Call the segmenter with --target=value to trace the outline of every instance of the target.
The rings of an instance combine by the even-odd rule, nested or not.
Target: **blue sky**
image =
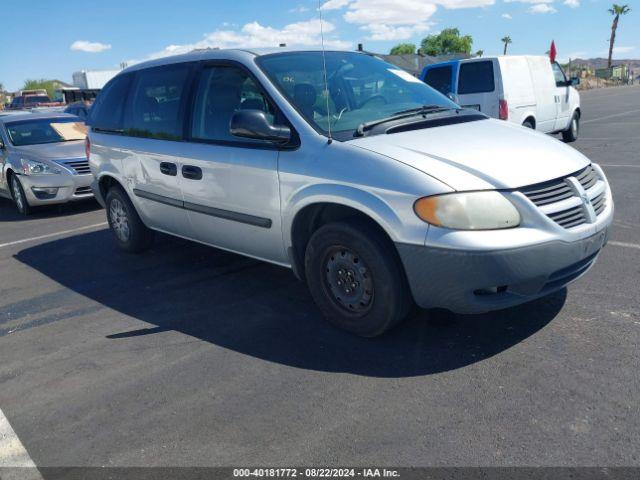
[[[179,2],[160,2],[156,0],[110,0],[106,2],[88,2],[84,0],[66,0],[55,5],[41,0],[19,16],[5,15],[0,30],[0,80],[9,91],[19,89],[26,78],[55,78],[70,82],[73,71],[85,69],[113,69],[123,61],[130,62],[189,50],[194,47],[275,46],[281,42],[302,46],[318,44],[319,38],[317,0],[183,0]],[[507,34],[513,39],[510,54],[543,54],[554,38],[560,58],[606,56],[612,18],[607,12],[610,2],[600,0],[322,0],[326,39],[330,46],[352,48],[361,41],[367,50],[386,53],[393,44],[407,41],[417,43],[427,34],[453,25],[474,38],[474,50],[483,49],[486,55],[502,53],[500,38]],[[633,1],[628,2],[633,11],[621,19],[614,58],[640,58],[640,10]],[[23,11],[23,0],[1,0],[4,13]]]

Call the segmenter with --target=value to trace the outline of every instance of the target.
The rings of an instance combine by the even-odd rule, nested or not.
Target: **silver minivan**
[[[406,316],[414,303],[424,308],[443,308],[460,313],[478,313],[513,306],[554,292],[588,271],[605,245],[614,210],[611,192],[602,169],[570,146],[529,129],[492,119],[477,111],[464,109],[409,74],[373,56],[347,51],[298,51],[282,48],[271,50],[209,50],[142,63],[124,70],[105,87],[91,110],[86,150],[94,177],[93,191],[105,208],[116,243],[127,252],[141,252],[150,246],[156,230],[287,267],[306,282],[318,307],[333,324],[362,336],[380,335]]]

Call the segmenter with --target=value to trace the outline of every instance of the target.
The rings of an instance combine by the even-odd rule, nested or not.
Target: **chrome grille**
[[[67,167],[73,170],[80,175],[84,175],[91,174],[91,172],[88,161],[85,159],[75,159],[73,160],[68,160],[61,162]]]
[[[578,205],[578,206],[557,212],[555,212],[548,214],[549,217],[561,226],[565,228],[570,228],[585,223],[587,219],[584,214],[583,205]]]
[[[577,203],[579,198],[573,186],[577,180],[584,189],[597,217],[606,209],[606,186],[592,165],[589,166],[569,176],[522,188],[520,191],[533,203],[538,207],[552,220],[564,228],[573,228],[589,222],[590,213],[588,213],[588,208],[583,202]],[[569,180],[572,176],[575,180]]]

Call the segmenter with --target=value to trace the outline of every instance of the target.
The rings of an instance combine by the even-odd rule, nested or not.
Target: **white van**
[[[580,101],[579,94],[573,86],[579,83],[579,78],[568,79],[558,62],[550,62],[547,56],[498,56],[451,61],[430,65],[423,70],[421,79],[434,88],[456,100],[462,106],[477,109],[492,117],[512,122],[547,133],[561,133],[566,142],[576,141],[578,135],[580,116]]]

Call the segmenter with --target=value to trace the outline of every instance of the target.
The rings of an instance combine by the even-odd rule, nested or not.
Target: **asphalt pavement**
[[[0,417],[5,416],[31,459],[39,466],[391,465],[396,466],[640,466],[640,86],[582,92],[583,115],[581,137],[573,146],[604,167],[611,184],[617,206],[610,243],[590,273],[558,294],[523,306],[485,315],[430,318],[424,311],[379,339],[361,339],[334,329],[321,318],[305,288],[288,270],[162,235],[151,251],[137,257],[118,252],[106,228],[104,212],[92,203],[46,209],[27,219],[19,218],[8,201],[0,199]]]

